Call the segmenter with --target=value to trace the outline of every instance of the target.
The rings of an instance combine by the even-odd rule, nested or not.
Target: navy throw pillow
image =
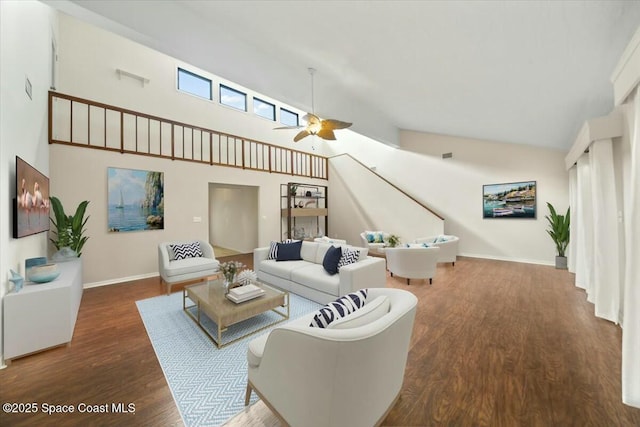
[[[299,241],[291,243],[277,243],[277,256],[276,261],[302,260],[300,254],[302,243],[302,241]]]
[[[324,257],[323,262],[323,266],[326,271],[331,275],[338,273],[338,264],[342,256],[342,251],[341,247],[331,246],[327,251]]]

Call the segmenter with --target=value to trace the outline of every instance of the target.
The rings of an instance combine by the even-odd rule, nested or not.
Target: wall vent
[[[453,156],[452,152],[448,152],[450,153],[444,153],[442,154],[442,158],[445,159],[452,158]]]

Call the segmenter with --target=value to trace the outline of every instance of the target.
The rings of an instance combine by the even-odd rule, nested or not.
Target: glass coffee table
[[[259,297],[240,303],[236,303],[228,299],[225,294],[222,277],[214,280],[185,287],[183,291],[183,309],[210,338],[219,349],[223,347],[283,321],[289,318],[289,292],[279,290],[260,282],[253,282],[253,284],[263,289],[265,293]],[[256,328],[250,328],[231,340],[223,343],[222,336],[230,326],[270,311],[277,314],[276,319],[265,325],[261,325]],[[217,333],[213,333],[203,325],[203,314],[217,325]],[[187,306],[187,299],[191,300],[194,304]]]

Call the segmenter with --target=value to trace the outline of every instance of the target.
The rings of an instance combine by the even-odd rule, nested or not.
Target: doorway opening
[[[252,253],[258,244],[258,187],[218,183],[209,183],[209,240],[214,249],[216,258]]]

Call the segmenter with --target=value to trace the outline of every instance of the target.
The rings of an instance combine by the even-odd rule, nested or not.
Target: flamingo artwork
[[[31,194],[27,191],[26,186],[26,181],[23,177],[21,186],[22,192],[19,201],[20,206],[26,211],[27,215],[27,223],[30,224],[30,212],[33,206],[33,198]]]
[[[38,213],[38,219],[40,219],[41,211],[44,206],[44,200],[38,183],[37,180],[34,184],[34,192],[32,197],[33,201],[33,205],[34,209],[36,209]]]
[[[49,178],[16,155],[15,192],[14,204],[15,214],[13,220],[13,234],[14,238],[18,238],[50,230],[50,220],[49,216],[50,196]]]

